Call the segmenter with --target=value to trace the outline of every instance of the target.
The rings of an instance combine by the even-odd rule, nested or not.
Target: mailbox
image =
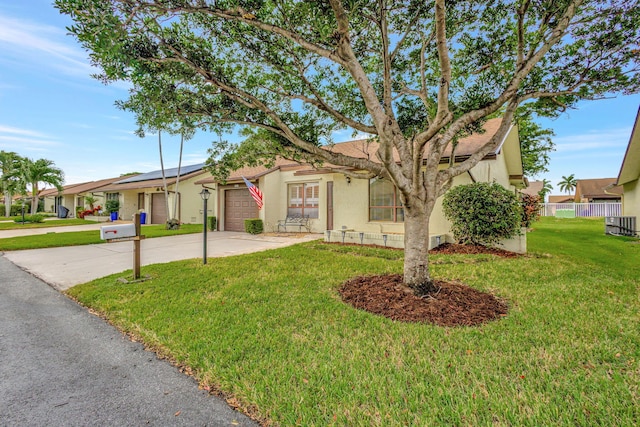
[[[125,238],[136,237],[136,229],[135,224],[122,224],[118,225],[101,226],[100,236],[102,240],[107,240]]]

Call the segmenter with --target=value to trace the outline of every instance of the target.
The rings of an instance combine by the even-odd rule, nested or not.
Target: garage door
[[[258,217],[258,210],[255,202],[246,188],[245,189],[229,190],[225,191],[225,216],[224,229],[227,231],[244,231],[244,220],[246,219]]]
[[[151,219],[151,224],[165,224],[167,220],[166,206],[165,197],[165,193],[153,193],[152,196]]]

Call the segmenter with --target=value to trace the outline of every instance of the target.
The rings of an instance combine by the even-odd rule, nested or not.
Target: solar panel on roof
[[[150,172],[131,177],[116,182],[113,184],[120,184],[158,179],[162,179],[162,171],[160,170]],[[203,169],[205,163],[195,164],[196,165],[182,166],[180,169],[180,177],[196,171]],[[165,178],[173,178],[178,176],[178,168],[172,168],[170,169],[165,169]]]

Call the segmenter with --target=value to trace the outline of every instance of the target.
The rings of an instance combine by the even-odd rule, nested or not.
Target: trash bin
[[[67,218],[69,211],[67,208],[61,205],[58,205],[57,208],[57,217],[60,218]]]
[[[146,214],[147,216],[146,212],[141,212],[140,215],[140,223],[142,224],[146,224]]]

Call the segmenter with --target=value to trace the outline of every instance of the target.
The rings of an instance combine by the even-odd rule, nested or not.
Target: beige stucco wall
[[[333,182],[334,211],[333,230],[345,230],[354,232],[352,238],[359,240],[359,232],[391,235],[404,233],[404,223],[369,221],[369,180],[348,179],[341,173],[325,174],[296,174],[296,170],[278,170],[259,178],[258,185],[264,194],[264,207],[259,214],[264,223],[266,232],[277,231],[278,221],[285,219],[287,214],[287,185],[295,183],[319,182],[319,218],[311,220],[311,232],[324,233],[327,229],[327,182]],[[516,190],[509,183],[507,165],[503,155],[499,154],[496,159],[482,161],[472,169],[471,174],[463,174],[454,178],[454,186],[471,183],[475,181],[496,182],[511,190]],[[450,223],[442,214],[442,197],[439,197],[431,217],[429,235],[434,236],[442,236],[442,241],[452,241],[453,237],[450,233]],[[220,216],[225,217],[221,205]],[[389,243],[393,238],[389,237]]]
[[[624,190],[622,202],[622,212],[623,216],[635,216],[637,222],[640,221],[640,189],[639,180],[635,180],[630,182],[623,185],[623,190]]]

